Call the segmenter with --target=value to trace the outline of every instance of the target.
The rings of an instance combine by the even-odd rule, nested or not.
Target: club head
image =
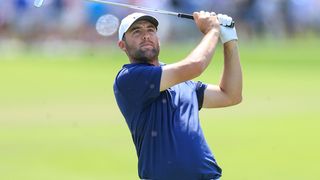
[[[34,6],[38,8],[40,8],[43,4],[44,0],[35,0],[34,2]]]

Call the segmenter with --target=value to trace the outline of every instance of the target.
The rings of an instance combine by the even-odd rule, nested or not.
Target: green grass
[[[90,50],[73,53],[59,53],[50,56],[35,51],[1,52],[0,67],[0,179],[9,180],[41,180],[45,179],[60,180],[138,179],[137,172],[137,160],[134,147],[127,126],[116,105],[112,90],[113,80],[117,72],[128,59],[118,50],[105,50]],[[201,110],[200,117],[207,140],[223,170],[223,180],[249,180],[253,179],[266,180],[274,179],[283,180],[319,179],[320,143],[319,123],[320,91],[320,81],[319,40],[293,40],[289,41],[256,41],[240,45],[241,57],[244,75],[244,100],[240,105],[227,108]],[[166,62],[173,62],[182,58],[192,49],[192,45],[170,45],[162,50],[161,59]],[[210,83],[218,83],[222,65],[221,47],[217,50],[214,60],[205,73],[198,79]]]

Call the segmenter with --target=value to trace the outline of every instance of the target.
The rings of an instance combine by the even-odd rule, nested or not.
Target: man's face
[[[154,61],[158,60],[159,51],[160,51],[158,38],[156,33],[157,31],[156,27],[151,23],[147,21],[143,20],[134,23],[125,34],[124,41],[124,49],[127,53],[129,57],[130,58],[134,61],[141,62],[147,62],[151,63]]]

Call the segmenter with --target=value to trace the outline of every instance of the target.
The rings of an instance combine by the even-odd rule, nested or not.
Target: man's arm
[[[185,81],[190,80],[200,75],[207,67],[211,61],[213,55],[216,48],[217,43],[219,39],[220,31],[219,23],[215,14],[211,14],[207,12],[203,12],[197,13],[197,11],[194,15],[194,19],[198,27],[205,35],[201,42],[185,59],[176,63],[168,65],[162,67],[162,73],[160,85],[160,91],[163,91],[175,85]]]
[[[237,45],[237,41],[234,40],[224,43],[224,70],[219,86],[215,85],[208,85],[204,93],[203,108],[211,108],[224,107],[234,105],[240,103],[242,99],[242,72],[240,63],[240,59]]]

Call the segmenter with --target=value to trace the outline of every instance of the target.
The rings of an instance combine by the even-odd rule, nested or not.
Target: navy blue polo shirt
[[[211,151],[204,137],[199,120],[199,111],[201,108],[204,92],[206,85],[199,82],[187,81],[176,85],[164,91],[160,92],[160,83],[162,71],[162,67],[149,64],[140,63],[124,65],[116,77],[114,84],[114,93],[119,107],[127,123],[132,135],[138,157],[138,165],[139,177],[142,179],[167,180],[173,180],[182,179],[186,180],[211,179],[218,179],[221,175],[221,170],[217,164]]]

